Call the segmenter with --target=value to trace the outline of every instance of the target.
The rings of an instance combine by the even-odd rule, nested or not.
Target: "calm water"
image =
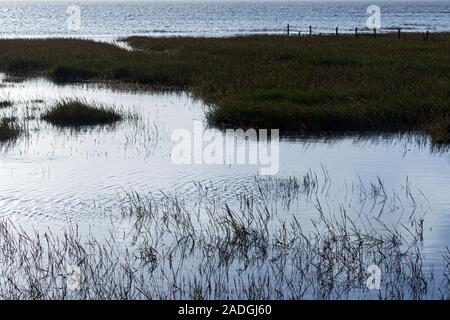
[[[341,2],[311,1],[286,2],[282,1],[273,2],[269,1],[145,1],[80,1],[2,1],[0,8],[0,37],[46,37],[69,36],[97,38],[106,40],[129,35],[175,35],[218,36],[248,33],[281,33],[288,23],[304,27],[331,28],[340,27],[342,31],[346,28],[365,27],[368,16],[365,12],[369,4],[376,4],[380,6],[382,28],[387,29],[400,27],[406,31],[450,31],[450,1],[376,1],[347,1]],[[81,28],[77,31],[68,31],[66,23],[68,17],[67,8],[71,4],[79,5],[81,12]],[[318,28],[317,32],[327,32]]]
[[[43,79],[35,79],[20,83],[6,82],[0,75],[0,97],[14,101],[14,105],[0,110],[0,116],[17,116],[27,132],[14,143],[0,145],[0,217],[10,219],[25,228],[61,230],[67,226],[67,220],[74,221],[100,238],[108,234],[111,217],[119,217],[124,193],[133,190],[141,194],[168,192],[194,201],[198,192],[194,182],[212,185],[221,198],[234,202],[236,193],[245,189],[251,190],[260,167],[247,165],[174,165],[169,156],[174,143],[169,139],[175,129],[183,128],[192,131],[195,121],[203,121],[207,106],[185,93],[119,92],[96,85],[56,85]],[[80,2],[82,17],[81,30],[69,33],[65,25],[67,2],[19,2],[5,1],[0,5],[0,37],[41,37],[74,36],[111,40],[132,34],[218,36],[248,33],[281,33],[286,23],[309,26],[353,28],[365,24],[367,3],[361,2],[331,3],[313,2]],[[427,137],[418,136],[348,137],[332,140],[296,138],[283,138],[280,144],[280,170],[277,177],[302,177],[311,170],[320,176],[325,167],[329,174],[326,202],[329,212],[336,212],[344,204],[353,215],[374,210],[347,198],[362,183],[366,185],[381,180],[387,193],[398,192],[407,207],[404,191],[410,188],[415,195],[419,215],[425,214],[424,237],[424,251],[427,262],[442,263],[441,255],[450,241],[450,152],[433,152]],[[56,100],[75,97],[109,105],[136,116],[125,120],[112,127],[87,129],[83,131],[60,130],[37,119]],[[378,2],[382,9],[382,23],[385,28],[401,27],[407,30],[450,31],[450,1],[421,4],[410,2]],[[284,215],[293,215],[306,224],[317,216],[317,207],[305,199],[298,199],[289,207],[282,210]],[[383,216],[385,222],[394,225],[399,223],[393,217]],[[403,208],[406,216],[416,208]]]
[[[119,214],[122,193],[133,190],[143,194],[165,192],[193,199],[198,192],[194,182],[213,185],[223,198],[233,201],[234,195],[245,187],[251,188],[260,168],[255,165],[174,165],[169,155],[174,143],[170,138],[174,129],[183,128],[193,132],[194,121],[202,121],[206,105],[185,94],[130,93],[114,91],[93,85],[73,85],[59,86],[42,79],[17,83],[3,82],[0,88],[0,96],[13,100],[16,104],[0,111],[3,116],[17,115],[19,119],[34,118],[26,121],[27,134],[13,144],[1,146],[0,161],[0,215],[28,227],[57,229],[66,225],[68,219],[74,221],[100,235],[108,231],[106,226],[111,216]],[[429,259],[439,259],[449,240],[450,228],[450,157],[448,153],[432,152],[427,138],[391,136],[366,138],[349,137],[331,141],[302,139],[282,139],[280,146],[280,170],[277,177],[303,177],[310,169],[321,176],[322,166],[328,170],[331,181],[328,202],[331,210],[347,202],[348,191],[363,182],[367,184],[381,179],[387,192],[403,193],[407,186],[416,194],[419,214],[426,213],[425,226],[425,251]],[[138,116],[126,120],[111,128],[95,128],[79,132],[58,129],[37,119],[42,112],[56,100],[75,97],[110,105]],[[294,214],[305,222],[317,216],[316,207],[300,199],[286,214]]]

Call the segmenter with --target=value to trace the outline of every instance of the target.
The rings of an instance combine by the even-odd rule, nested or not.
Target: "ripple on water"
[[[126,112],[137,114],[139,118],[124,121],[113,128],[94,129],[81,131],[61,130],[38,120],[28,120],[29,131],[26,135],[0,153],[0,201],[1,215],[26,224],[48,226],[59,225],[68,219],[83,223],[96,232],[102,232],[111,215],[119,214],[122,194],[133,190],[145,194],[171,193],[186,199],[194,199],[198,191],[195,182],[211,187],[225,201],[234,202],[237,193],[245,188],[250,190],[259,171],[259,166],[231,165],[174,165],[169,158],[173,143],[169,140],[174,129],[184,128],[192,132],[194,120],[203,119],[205,107],[201,101],[193,100],[189,94],[164,93],[120,92],[93,85],[55,85],[41,78],[20,83],[4,82],[0,90],[0,96],[7,96],[15,101],[15,107],[0,111],[5,114],[12,113],[23,115],[26,109],[36,105],[33,101],[44,100],[33,109],[37,117],[56,100],[67,98],[81,98],[117,107]],[[358,184],[360,180],[367,182],[382,180],[386,190],[403,190],[407,181],[425,195],[432,209],[427,215],[427,226],[435,231],[430,232],[427,247],[431,252],[447,243],[450,232],[450,175],[448,153],[432,153],[426,139],[413,136],[366,137],[327,139],[285,138],[280,143],[280,166],[279,177],[302,176],[311,170],[320,176],[325,166],[336,192],[330,206],[338,206],[345,197],[344,192],[349,185]],[[314,206],[300,204],[287,213],[301,216],[305,221],[316,216],[317,212]]]

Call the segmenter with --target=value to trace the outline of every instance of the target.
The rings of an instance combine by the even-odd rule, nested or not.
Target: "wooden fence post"
[[[290,34],[290,26],[288,23],[287,28],[287,36],[291,35]]]
[[[358,37],[358,29],[356,26],[355,31],[355,36]]]
[[[376,33],[376,28],[374,28],[373,33],[374,37],[376,37],[377,31]]]
[[[309,26],[309,34],[312,35],[312,26]]]
[[[336,36],[338,36],[338,27],[336,27]]]
[[[430,39],[429,38],[429,32],[427,29],[426,34],[426,40]]]
[[[398,37],[400,40],[401,36],[401,28],[399,28],[398,31]]]

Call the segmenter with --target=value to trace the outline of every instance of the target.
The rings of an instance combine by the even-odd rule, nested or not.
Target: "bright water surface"
[[[314,26],[316,32],[334,32],[335,26],[344,29],[365,28],[368,16],[366,12],[368,5],[377,4],[381,9],[381,24],[383,29],[392,29],[401,28],[405,31],[450,31],[450,1],[445,1],[1,1],[0,10],[0,37],[59,37],[63,36],[84,37],[108,40],[131,35],[143,35],[158,36],[167,35],[220,36],[251,33],[283,33],[287,24],[304,27]],[[69,5],[79,5],[81,12],[81,21],[80,30],[69,32],[66,21],[69,16],[66,12]]]
[[[3,82],[0,88],[0,96],[16,101],[12,107],[0,111],[5,116],[18,115],[24,122],[28,132],[14,143],[3,145],[0,155],[0,200],[1,216],[33,228],[65,227],[67,220],[74,221],[100,235],[108,231],[105,227],[111,216],[118,215],[124,193],[133,190],[143,194],[164,192],[189,198],[198,194],[194,182],[212,184],[223,198],[232,200],[236,192],[246,186],[251,188],[260,168],[255,165],[178,165],[171,163],[170,152],[175,143],[170,140],[173,130],[183,128],[192,132],[194,121],[203,121],[206,105],[185,93],[158,93],[120,92],[94,85],[56,85],[41,78],[20,83]],[[390,136],[365,138],[349,137],[331,140],[317,139],[283,138],[280,144],[280,170],[277,177],[302,177],[311,170],[320,176],[324,166],[328,170],[331,181],[331,206],[337,209],[351,189],[363,182],[367,184],[382,179],[386,193],[401,192],[409,185],[417,198],[420,214],[425,213],[425,251],[432,259],[438,259],[448,243],[450,231],[450,155],[446,152],[434,152],[425,137]],[[82,131],[61,130],[39,120],[39,115],[51,104],[61,99],[75,97],[113,106],[136,116],[125,120],[112,127],[87,129]],[[286,212],[306,221],[317,216],[317,208],[301,200]]]

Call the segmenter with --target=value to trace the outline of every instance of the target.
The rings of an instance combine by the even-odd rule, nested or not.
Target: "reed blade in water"
[[[423,225],[424,213],[419,213],[419,198],[413,197],[410,184],[403,195],[386,193],[381,180],[354,190],[353,195],[336,210],[328,209],[329,193],[320,185],[331,181],[325,172],[323,180],[311,172],[308,177],[283,179],[257,177],[255,189],[244,188],[236,197],[238,203],[234,204],[222,198],[214,186],[197,183],[198,199],[186,199],[166,194],[157,195],[131,192],[124,195],[122,203],[122,217],[111,217],[114,231],[104,240],[88,235],[81,235],[75,225],[70,226],[64,236],[56,236],[50,232],[29,234],[6,219],[0,223],[0,297],[8,299],[275,299],[364,299],[368,298],[403,299],[449,298],[448,273],[449,251],[442,253],[442,266],[425,264],[423,252]],[[299,215],[284,217],[275,204],[280,203],[282,208],[294,201],[311,201],[317,209],[317,218],[312,221],[309,229]],[[372,291],[366,287],[367,267],[377,265],[382,272],[383,280],[380,290]],[[361,206],[361,212],[355,215],[348,211],[355,206]],[[76,270],[75,284],[69,281],[72,271]],[[119,236],[123,231],[128,240],[122,242]],[[389,218],[405,223],[388,224]],[[411,215],[404,215],[404,210],[410,208]],[[403,198],[402,209],[397,206]]]

